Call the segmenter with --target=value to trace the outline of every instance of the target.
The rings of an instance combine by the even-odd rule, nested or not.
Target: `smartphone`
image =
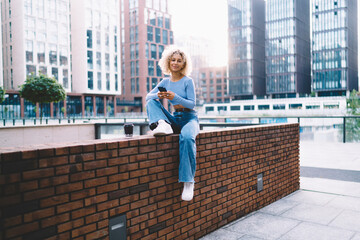
[[[162,92],[167,92],[167,89],[163,87],[158,87],[159,91]]]

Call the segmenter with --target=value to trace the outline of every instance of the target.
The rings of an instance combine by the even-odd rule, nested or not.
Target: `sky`
[[[169,6],[169,11],[172,16],[172,29],[174,32],[175,37],[184,35],[191,36],[205,37],[211,42],[209,51],[211,51],[213,56],[217,56],[213,60],[214,64],[220,66],[225,66],[227,63],[227,0],[168,0]]]
[[[205,37],[211,39],[213,42],[213,46],[211,50],[216,57],[216,65],[221,66],[225,66],[227,62],[227,0],[168,0],[169,6],[169,11],[172,16],[172,27],[175,36],[187,35]],[[358,35],[359,47],[360,45],[360,17],[358,17]],[[358,5],[358,16],[360,16],[360,5]],[[358,58],[359,66],[360,71],[360,55]],[[359,49],[359,56],[360,54],[360,47]]]

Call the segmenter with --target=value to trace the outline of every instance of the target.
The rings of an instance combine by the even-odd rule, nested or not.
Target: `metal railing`
[[[300,124],[300,129],[303,136],[312,134],[309,133],[318,129],[323,130],[332,131],[337,138],[341,138],[342,142],[360,141],[360,116],[263,116],[257,117],[251,116],[247,117],[237,116],[219,116],[215,117],[209,116],[199,116],[200,124],[201,129],[210,128],[229,127],[251,125],[273,123],[283,123],[296,122]],[[135,115],[119,117],[97,118],[67,118],[53,119],[49,118],[37,119],[1,119],[2,123],[0,127],[0,132],[2,127],[19,126],[35,126],[61,124],[79,124],[90,123],[95,124],[97,130],[96,137],[101,138],[102,128],[107,125],[113,127],[117,126],[121,128],[125,122],[129,122],[134,123],[134,126],[138,126],[139,130],[139,134],[145,134],[147,131],[148,120],[145,114],[138,114]]]

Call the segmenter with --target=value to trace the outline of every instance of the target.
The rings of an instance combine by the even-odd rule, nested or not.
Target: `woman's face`
[[[171,56],[169,66],[170,64],[170,71],[173,72],[178,72],[182,70],[185,64],[185,63],[182,57],[179,53],[176,53]]]

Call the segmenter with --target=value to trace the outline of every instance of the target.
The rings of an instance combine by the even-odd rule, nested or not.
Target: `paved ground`
[[[360,143],[325,143],[304,142],[300,143],[300,161],[301,169],[300,190],[264,208],[250,214],[200,239],[202,240],[261,240],[268,239],[291,240],[360,240]]]

